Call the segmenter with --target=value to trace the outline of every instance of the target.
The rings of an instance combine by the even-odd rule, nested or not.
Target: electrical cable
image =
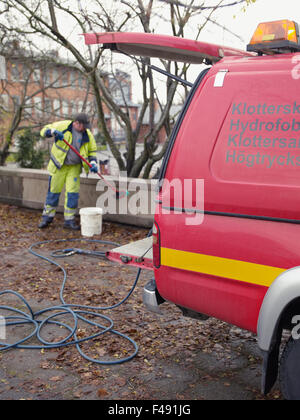
[[[63,273],[63,279],[60,291],[60,297],[61,305],[49,307],[39,311],[34,312],[25,298],[17,292],[11,290],[7,290],[0,292],[0,296],[8,294],[16,296],[28,308],[29,314],[19,309],[4,305],[0,305],[0,309],[12,312],[14,315],[4,317],[6,327],[17,325],[32,324],[34,327],[33,331],[25,337],[13,343],[0,342],[0,351],[8,350],[13,348],[24,349],[41,349],[39,350],[58,348],[75,345],[82,357],[91,362],[102,365],[112,365],[126,362],[134,358],[138,351],[138,346],[135,341],[126,335],[113,329],[114,323],[108,316],[97,312],[116,308],[126,302],[133,292],[139,280],[141,269],[138,270],[135,280],[128,294],[118,303],[108,306],[103,307],[99,306],[91,306],[76,304],[70,304],[66,303],[63,296],[67,280],[67,273],[63,266],[52,259],[39,253],[34,249],[41,246],[52,243],[63,243],[75,241],[84,241],[92,243],[113,246],[118,246],[118,244],[108,241],[76,238],[77,239],[63,239],[38,242],[30,246],[29,252],[35,256],[58,267]],[[80,344],[96,338],[106,333],[114,334],[130,342],[134,348],[133,352],[127,356],[116,360],[101,360],[90,357],[80,348]],[[48,324],[53,324],[65,329],[70,333],[63,339],[56,342],[49,342],[42,337],[41,330]],[[90,251],[77,248],[65,248],[67,249],[52,252],[51,257],[56,258],[66,257],[77,253],[85,255],[106,258],[106,253],[101,251]],[[87,337],[79,339],[77,336],[78,324],[79,320],[99,329],[100,331]],[[53,319],[63,315],[70,315],[73,319],[73,326]],[[105,326],[98,322],[88,319],[86,316],[103,319],[109,325]],[[39,345],[24,344],[33,337],[37,338],[40,343]],[[41,320],[37,318],[44,314],[54,311],[60,311],[47,316]]]

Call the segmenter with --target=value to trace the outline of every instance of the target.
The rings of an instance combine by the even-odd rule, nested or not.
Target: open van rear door
[[[86,45],[99,44],[103,44],[103,48],[108,48],[114,51],[131,55],[147,57],[152,57],[175,61],[184,62],[194,64],[201,64],[205,60],[215,64],[224,57],[233,56],[248,56],[250,57],[256,54],[233,48],[172,36],[144,33],[131,33],[111,32],[109,33],[92,33],[84,34]]]

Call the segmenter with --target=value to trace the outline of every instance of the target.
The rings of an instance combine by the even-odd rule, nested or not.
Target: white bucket
[[[102,216],[103,212],[102,208],[92,207],[90,208],[84,208],[80,209],[80,214],[81,232],[82,236],[91,237],[94,235],[100,235],[102,231]]]

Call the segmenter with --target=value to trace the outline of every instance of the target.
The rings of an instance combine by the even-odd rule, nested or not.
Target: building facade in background
[[[86,112],[91,118],[93,134],[100,134],[98,124],[97,114],[93,92],[88,80],[75,64],[70,62],[63,62],[55,51],[48,53],[46,57],[33,56],[23,51],[17,53],[17,46],[11,45],[2,52],[6,61],[6,80],[1,80],[0,95],[0,115],[1,121],[0,142],[9,126],[10,122],[22,106],[22,116],[20,128],[29,126],[34,130],[38,130],[47,123],[57,120],[71,119],[81,112]],[[120,102],[120,106],[125,103],[129,110],[130,117],[134,125],[137,118],[138,107],[132,101],[131,77],[123,72],[118,72],[115,77],[108,74],[103,75],[111,92],[116,97],[115,101]],[[125,140],[124,130],[120,122],[104,104],[104,112],[110,134],[115,141],[121,141]]]

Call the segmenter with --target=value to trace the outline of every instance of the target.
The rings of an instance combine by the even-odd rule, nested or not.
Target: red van
[[[101,43],[120,52],[191,62],[211,61],[213,65],[201,73],[193,86],[174,129],[160,174],[160,186],[153,230],[153,265],[155,281],[145,287],[144,300],[152,309],[165,300],[175,303],[188,315],[212,316],[256,333],[258,337],[258,345],[263,354],[262,391],[266,394],[273,387],[279,372],[283,396],[288,399],[300,399],[300,327],[300,243],[300,96],[300,46],[298,25],[290,20],[260,24],[246,52],[210,44],[151,34],[86,34],[86,43]],[[175,178],[183,184],[190,179],[188,201],[184,193],[179,197],[170,186]],[[291,330],[291,337],[284,350],[279,364],[279,350],[283,329]],[[197,180],[204,180],[204,208],[197,199]]]

